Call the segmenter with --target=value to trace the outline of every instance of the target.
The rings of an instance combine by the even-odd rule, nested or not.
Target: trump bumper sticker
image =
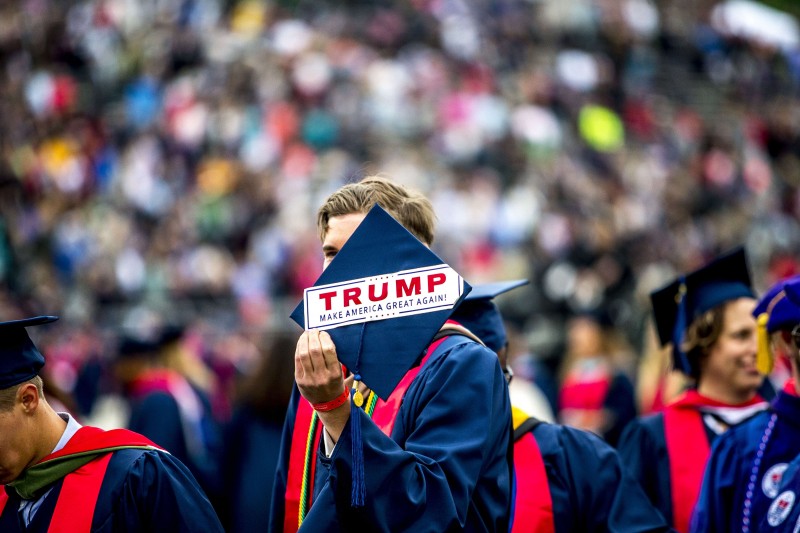
[[[307,288],[304,292],[306,330],[325,330],[348,325],[444,310],[452,308],[464,291],[464,280],[447,264],[432,266]]]

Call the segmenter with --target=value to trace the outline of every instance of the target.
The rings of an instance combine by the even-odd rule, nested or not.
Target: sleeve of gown
[[[664,501],[660,507],[661,494],[669,493],[668,487],[660,485],[668,484],[668,480],[658,479],[664,473],[660,471],[663,460],[659,455],[657,442],[651,430],[647,426],[644,419],[640,418],[629,423],[623,432],[617,447],[621,460],[627,471],[640,486],[648,498],[656,507],[662,515],[666,516],[670,510],[666,508]]]
[[[269,532],[283,532],[285,508],[285,497],[289,465],[289,459],[291,448],[291,443],[299,398],[299,392],[295,383],[293,389],[284,424],[280,449],[272,492],[272,498],[270,507]]]
[[[207,532],[220,532],[224,531],[210,502],[186,467],[167,453],[151,451],[143,454],[129,468],[118,506],[113,516],[115,524],[111,531],[168,531],[172,533]]]
[[[731,430],[717,439],[713,445],[706,468],[698,499],[694,509],[690,526],[690,531],[708,533],[731,531],[732,522],[736,511],[732,509],[735,489],[734,473],[742,460],[738,457],[735,435],[735,431]]]
[[[582,501],[580,506],[577,510],[586,522],[586,531],[607,531],[611,533],[661,532],[670,531],[667,521],[652,504],[636,480],[624,469],[619,454],[608,444],[594,435],[570,428],[564,427],[562,445],[575,481],[575,492]]]
[[[510,475],[507,455],[510,437],[510,405],[506,383],[495,355],[480,345],[468,343],[454,347],[446,356],[430,362],[418,379],[422,385],[408,389],[392,435],[402,442],[397,442],[383,434],[363,411],[357,410],[362,433],[366,496],[365,507],[354,509],[350,506],[353,464],[351,432],[352,418],[347,424],[330,459],[330,475],[321,495],[312,507],[303,525],[303,530],[324,531],[327,524],[337,521],[345,530],[404,531],[420,528],[431,531],[464,529],[469,512],[478,512],[470,507],[478,479],[492,479],[492,497],[483,499],[498,508],[480,509],[481,516],[491,516],[497,523],[483,524],[487,530],[506,530],[510,498]]]
[[[626,426],[636,418],[636,403],[633,385],[629,378],[625,374],[619,373],[614,376],[604,403],[604,407],[609,411],[611,416],[610,423],[603,433],[603,438],[613,447],[617,446],[621,435]]]

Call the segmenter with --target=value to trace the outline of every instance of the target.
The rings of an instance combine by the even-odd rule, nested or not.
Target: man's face
[[[366,217],[366,213],[352,213],[344,215],[332,217],[328,219],[328,229],[322,244],[322,248],[324,257],[323,269],[327,268],[333,259],[361,222]]]
[[[726,388],[740,392],[754,392],[761,384],[763,377],[758,371],[755,364],[757,348],[756,335],[756,322],[752,316],[752,312],[755,306],[755,300],[750,298],[741,298],[732,302],[726,307],[724,315],[723,328],[719,338],[711,348],[702,370],[702,379],[715,381]]]
[[[11,410],[0,412],[0,485],[6,484],[16,479],[29,465],[35,458],[34,442],[28,430],[30,422],[29,418],[23,414],[21,404],[17,403]]]

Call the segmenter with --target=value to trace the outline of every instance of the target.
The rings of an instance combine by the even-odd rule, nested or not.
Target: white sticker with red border
[[[304,290],[306,330],[325,330],[353,324],[445,310],[453,307],[463,293],[464,283],[460,275],[446,264],[407,270],[382,275],[311,287]]]

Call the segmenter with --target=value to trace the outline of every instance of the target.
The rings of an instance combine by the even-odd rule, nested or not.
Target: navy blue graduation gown
[[[153,450],[127,449],[114,452],[103,479],[92,520],[92,533],[207,532],[223,532],[222,527],[209,501],[186,467],[169,454]],[[21,529],[18,510],[20,501],[13,491],[9,490],[9,497],[0,519],[0,531],[7,533],[21,532],[30,533],[47,533],[63,483],[63,478],[53,484],[53,488],[44,500],[27,528]]]
[[[391,436],[387,437],[361,409],[355,410],[361,424],[366,492],[365,507],[351,508],[352,451],[351,416],[330,458],[326,460],[321,438],[316,471],[315,497],[300,531],[401,531],[414,530],[437,531],[507,531],[510,510],[511,476],[511,411],[507,385],[495,353],[476,343],[459,337],[454,347],[443,346],[434,352],[407,390],[396,417]],[[282,531],[289,453],[299,393],[295,387],[284,429],[282,447],[273,495],[270,531]]]
[[[225,433],[225,450],[222,468],[226,487],[223,507],[225,511],[223,522],[228,533],[263,531],[268,527],[273,485],[281,442],[282,422],[271,422],[259,417],[250,407],[243,407],[235,411]]]
[[[627,469],[637,481],[648,498],[659,512],[671,523],[673,514],[670,480],[670,468],[664,428],[664,418],[662,412],[636,419],[629,423],[620,440],[617,447]]]
[[[653,506],[635,479],[624,469],[619,454],[607,443],[592,433],[565,426],[541,423],[534,428],[533,433],[543,459],[551,495],[556,533],[583,532],[623,532],[627,533],[669,531],[667,521]]]
[[[771,418],[775,414],[774,426],[765,448],[753,483],[748,526],[754,531],[762,531],[757,528],[759,518],[767,515],[768,509],[779,492],[782,474],[800,449],[800,398],[782,391],[776,397],[769,410],[761,413],[726,432],[715,442],[708,463],[699,499],[695,508],[691,530],[698,532],[742,532],[746,495],[758,449]]]

